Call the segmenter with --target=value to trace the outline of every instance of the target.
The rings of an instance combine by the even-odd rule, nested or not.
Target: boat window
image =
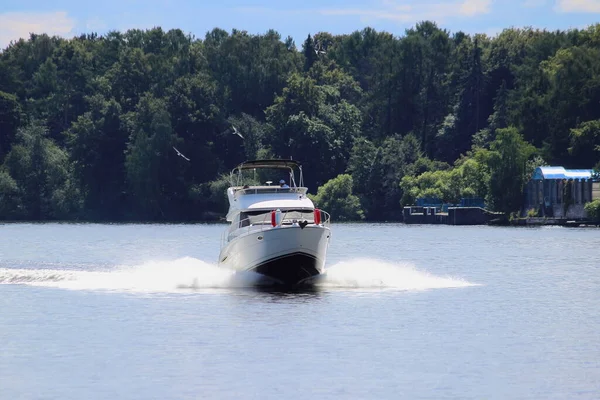
[[[270,223],[270,212],[261,211],[259,212],[240,212],[240,227],[245,227],[258,224],[265,223]]]
[[[257,211],[253,212],[241,212],[239,215],[239,227],[241,228],[251,226],[249,225],[267,224],[271,223],[270,211]],[[314,221],[314,214],[312,210],[288,210],[282,209],[282,214],[283,222],[291,223],[295,221],[297,222],[305,220],[311,223]]]
[[[299,221],[306,220],[310,222],[314,221],[314,216],[313,211],[301,210],[290,210],[286,212],[284,212],[284,219],[287,220],[295,220]]]

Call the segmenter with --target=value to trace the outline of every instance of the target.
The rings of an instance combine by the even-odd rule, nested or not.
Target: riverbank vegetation
[[[587,214],[588,217],[593,220],[600,221],[600,200],[595,200],[585,205],[585,210]]]
[[[37,35],[13,43],[0,52],[0,219],[146,220],[151,221],[202,220],[220,217],[226,210],[227,173],[241,161],[257,158],[293,158],[305,164],[305,182],[319,205],[332,213],[334,219],[390,220],[400,218],[402,205],[422,196],[436,196],[451,203],[470,196],[484,197],[495,211],[511,212],[520,208],[523,184],[536,166],[550,164],[589,169],[600,162],[600,25],[566,31],[507,29],[495,37],[444,31],[431,22],[421,22],[398,37],[371,29],[335,36],[321,31],[298,45],[272,30],[260,35],[214,29],[201,40],[177,30],[150,29],[83,35],[70,39]],[[173,146],[190,159],[179,156]]]

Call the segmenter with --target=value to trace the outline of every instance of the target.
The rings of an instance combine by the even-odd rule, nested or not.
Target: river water
[[[288,292],[252,286],[254,275],[237,275],[216,267],[223,225],[1,224],[0,229],[0,399],[240,399],[373,398],[442,399],[600,399],[600,229],[409,226],[398,224],[334,224],[325,277],[313,289]]]

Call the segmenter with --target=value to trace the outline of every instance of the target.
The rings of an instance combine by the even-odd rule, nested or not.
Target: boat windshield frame
[[[302,166],[300,162],[294,160],[274,159],[266,159],[262,160],[255,160],[242,162],[232,170],[230,174],[230,182],[231,186],[243,186],[243,171],[263,169],[281,169],[288,170],[289,176],[289,184],[290,188],[294,188],[303,187],[304,183],[303,178]],[[295,175],[297,169],[299,177],[298,185],[296,184]]]

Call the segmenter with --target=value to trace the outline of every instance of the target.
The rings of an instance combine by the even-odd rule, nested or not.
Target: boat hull
[[[220,266],[239,271],[253,271],[269,278],[278,284],[292,285],[302,283],[311,278],[324,272],[325,259],[330,237],[330,230],[326,227],[311,224],[303,229],[298,226],[292,226],[269,228],[255,232],[251,231],[240,235],[233,239],[222,249],[219,260]]]

